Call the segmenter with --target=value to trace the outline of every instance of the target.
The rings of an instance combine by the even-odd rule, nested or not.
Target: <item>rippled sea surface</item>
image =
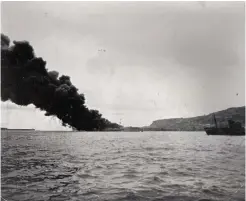
[[[28,200],[32,201],[39,200],[92,200],[98,201],[105,200],[126,201],[130,200],[151,201],[206,201],[210,200],[233,201],[245,200],[245,137],[235,136],[208,136],[203,132],[105,132],[96,132],[92,133],[78,132],[7,132],[2,132],[2,162],[1,192],[4,200]]]

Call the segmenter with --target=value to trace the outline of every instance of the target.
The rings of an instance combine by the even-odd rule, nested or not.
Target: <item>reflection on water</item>
[[[112,200],[127,201],[131,200],[156,201],[167,200],[178,201],[197,201],[214,200],[229,201],[244,200],[245,194],[244,188],[245,167],[244,136],[208,136],[203,132],[149,132],[133,133],[118,132],[103,133],[99,132],[93,133],[63,132],[23,132],[19,133],[13,132],[2,132],[2,197],[7,200],[84,200]]]

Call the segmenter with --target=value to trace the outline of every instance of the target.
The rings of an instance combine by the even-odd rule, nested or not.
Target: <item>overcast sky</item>
[[[209,2],[205,3],[193,2],[55,2],[3,2],[2,7],[2,33],[9,36],[11,40],[28,40],[33,46],[37,56],[42,57],[47,61],[47,68],[70,76],[73,84],[85,95],[86,103],[90,108],[97,109],[109,120],[125,125],[138,126],[148,125],[154,120],[162,118],[185,117],[201,115],[231,107],[245,105],[244,34],[244,2]],[[31,106],[25,107],[20,107],[10,103],[2,103],[2,126],[17,128],[33,128],[46,130],[53,129],[63,129],[59,122],[56,118],[45,117],[43,113]],[[97,51],[104,48],[105,52]]]

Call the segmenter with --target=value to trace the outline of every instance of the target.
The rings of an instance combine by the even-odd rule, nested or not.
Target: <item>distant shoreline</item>
[[[71,131],[67,130],[62,131],[62,130],[49,131],[47,130],[24,129],[19,129],[1,128],[1,131],[31,131],[54,132],[143,132],[156,131],[154,132],[161,131],[166,131],[173,132],[175,131],[180,132],[184,131],[189,132],[195,131],[194,132],[204,131],[204,127],[208,125],[213,125],[212,119],[212,115],[215,114],[218,124],[226,127],[228,119],[232,119],[233,121],[240,122],[244,127],[245,123],[245,106],[237,107],[231,108],[206,115],[194,117],[186,118],[182,118],[162,119],[153,121],[151,125],[142,127],[136,127],[132,126],[124,127],[123,126],[116,128],[117,127],[111,128],[107,128],[102,130],[86,131],[77,131],[76,129]]]
[[[1,128],[1,131],[35,131],[35,129],[13,129],[5,128]]]

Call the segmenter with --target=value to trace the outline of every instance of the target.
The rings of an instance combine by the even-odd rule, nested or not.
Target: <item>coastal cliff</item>
[[[178,131],[202,131],[204,130],[204,126],[213,124],[213,121],[212,114],[215,114],[217,121],[218,125],[227,125],[227,120],[231,119],[238,122],[242,123],[243,127],[245,124],[245,106],[241,107],[235,107],[213,113],[206,115],[188,118],[180,118],[164,119],[153,121],[153,123],[149,126],[144,129],[144,130],[151,129],[159,130]]]

